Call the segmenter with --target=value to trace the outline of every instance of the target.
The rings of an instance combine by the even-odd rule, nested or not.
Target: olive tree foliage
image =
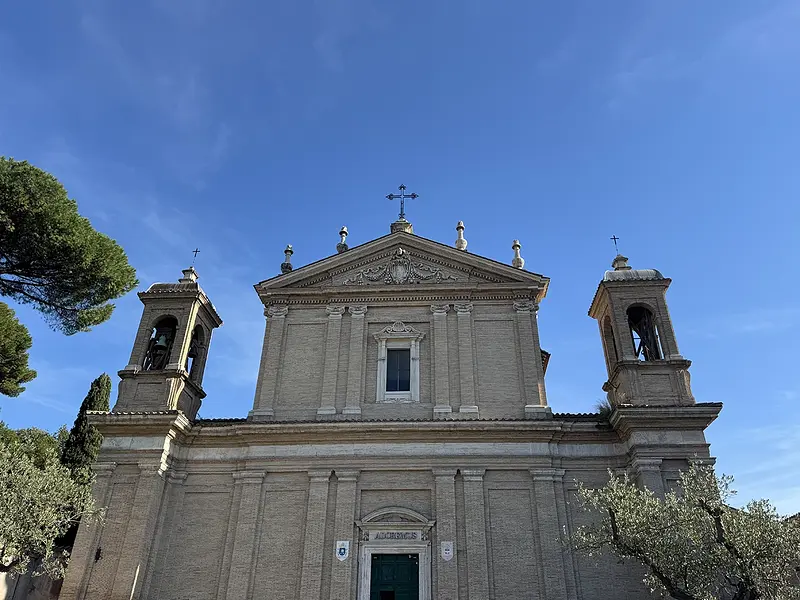
[[[122,248],[112,239],[94,229],[89,221],[78,213],[76,202],[68,197],[66,190],[55,177],[26,162],[0,156],[0,294],[17,302],[31,305],[42,314],[51,327],[68,335],[86,330],[109,319],[114,307],[111,301],[133,289],[137,283],[134,270],[129,264]],[[0,379],[0,393],[15,395],[22,391],[18,386],[34,371],[27,371],[23,377]],[[14,357],[19,361],[28,354],[24,339],[19,335]],[[0,323],[9,323],[8,315],[0,314]]]
[[[73,480],[68,468],[62,465],[59,459],[59,448],[63,446],[66,430],[60,431],[55,437],[38,429],[12,431],[0,422],[0,572],[25,572],[32,564],[36,564],[36,575],[45,572],[56,578],[62,577],[68,558],[68,550],[60,547],[54,542],[82,518],[93,518],[99,515],[92,502],[90,486]]]
[[[579,505],[595,517],[591,524],[578,527],[571,540],[577,552],[592,555],[609,552],[622,559],[637,561],[647,568],[646,584],[654,591],[661,591],[678,600],[800,600],[800,582],[797,569],[800,565],[800,522],[795,518],[781,517],[767,500],[751,501],[742,509],[732,508],[728,502],[735,493],[731,488],[732,478],[725,476],[718,478],[710,466],[694,464],[681,474],[677,491],[669,492],[662,499],[646,488],[640,488],[625,476],[613,475],[604,487],[595,490],[580,485],[578,493]]]
[[[33,343],[26,328],[18,321],[14,312],[7,304],[0,302],[0,394],[13,397],[17,396],[25,390],[22,384],[28,383],[36,377],[36,372],[28,367],[28,351]]]

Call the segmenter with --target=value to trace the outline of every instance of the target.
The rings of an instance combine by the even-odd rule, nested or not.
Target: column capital
[[[138,466],[140,470],[140,474],[143,475],[150,476],[159,475],[163,473],[162,464],[155,464],[147,462],[139,462]]]
[[[101,463],[96,463],[91,466],[92,470],[95,474],[97,478],[104,477],[110,477],[113,473],[117,467],[117,463],[113,462],[105,462]]]
[[[280,318],[285,317],[288,313],[288,306],[281,304],[275,304],[271,305],[265,309],[265,316],[269,318]]]
[[[545,481],[562,482],[565,474],[565,469],[549,468],[530,468],[529,471],[534,481]]]
[[[168,484],[181,485],[184,483],[188,475],[185,471],[168,471],[166,474],[166,480]]]
[[[343,314],[345,311],[345,306],[339,305],[335,305],[331,304],[326,307],[326,313],[330,318],[335,319],[341,319]]]
[[[331,469],[325,470],[312,469],[308,471],[309,478],[311,483],[328,483],[331,473]]]
[[[444,480],[453,481],[457,472],[457,469],[452,467],[444,467],[442,468],[433,468],[432,471],[434,478],[437,480],[443,479]]]
[[[337,477],[338,482],[353,482],[357,481],[361,471],[355,470],[334,470]]]
[[[486,469],[482,468],[463,468],[459,471],[461,471],[462,478],[466,481],[482,482]]]
[[[645,472],[656,472],[661,470],[662,459],[658,458],[642,457],[633,457],[629,465],[638,473]]]
[[[432,313],[437,316],[440,315],[446,315],[450,308],[450,304],[432,304],[430,308]]]
[[[352,317],[364,317],[368,309],[367,305],[350,305],[346,308],[350,313]]]
[[[235,482],[245,484],[260,484],[267,474],[263,471],[239,471],[232,474],[232,475]]]
[[[514,301],[513,305],[514,309],[517,313],[529,313],[538,311],[538,303],[531,299],[520,299]]]
[[[469,315],[473,309],[473,304],[470,302],[458,302],[454,304],[454,308],[459,316]]]

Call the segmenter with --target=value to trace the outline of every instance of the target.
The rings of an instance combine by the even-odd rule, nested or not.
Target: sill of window
[[[419,402],[412,399],[410,392],[386,392],[382,398],[378,399],[378,403],[412,403]]]

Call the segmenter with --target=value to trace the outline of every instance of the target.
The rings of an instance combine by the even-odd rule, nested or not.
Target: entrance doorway
[[[419,554],[372,554],[371,571],[370,600],[419,600]]]

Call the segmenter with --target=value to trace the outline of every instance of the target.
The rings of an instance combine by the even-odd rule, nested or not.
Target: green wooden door
[[[370,600],[419,600],[419,556],[415,554],[372,554],[371,575]]]

